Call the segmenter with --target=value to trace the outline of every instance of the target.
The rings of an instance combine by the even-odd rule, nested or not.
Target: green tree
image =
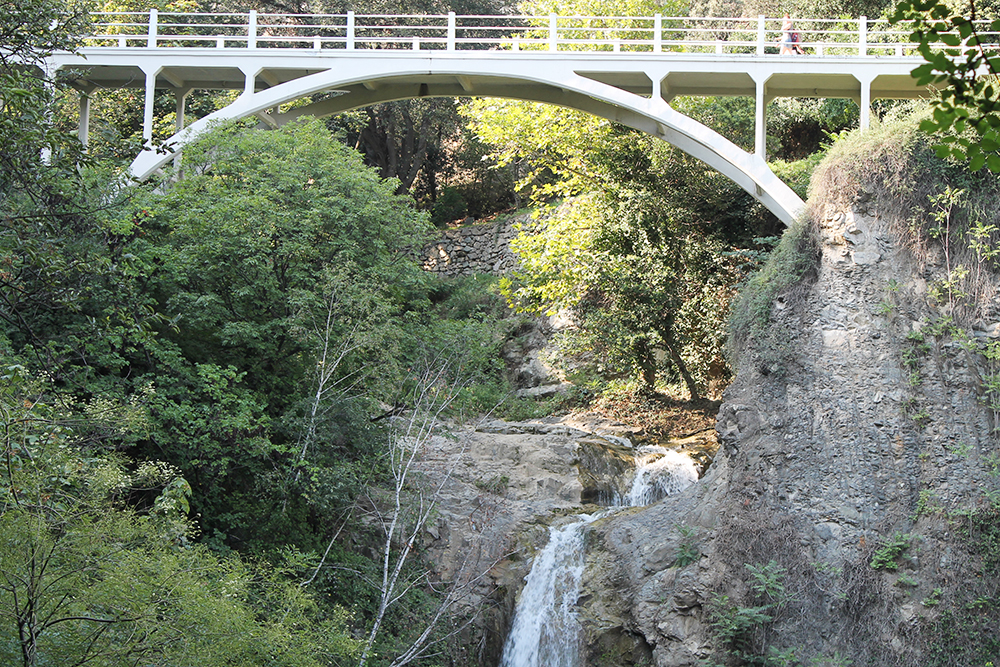
[[[919,125],[923,131],[941,136],[942,144],[937,150],[940,157],[950,156],[968,162],[970,170],[977,171],[984,167],[995,173],[1000,172],[1000,91],[996,81],[1000,68],[1000,58],[996,50],[997,33],[1000,29],[1000,18],[987,24],[979,19],[974,2],[958,10],[939,0],[902,0],[891,19],[895,24],[907,20],[912,30],[910,38],[926,62],[913,70],[912,75],[920,85],[934,85],[940,88],[939,96],[932,101],[933,115]]]
[[[0,23],[0,214],[26,215],[38,214],[45,206],[61,211],[62,195],[53,184],[53,177],[73,170],[81,156],[80,145],[56,130],[50,121],[55,98],[56,82],[44,67],[44,60],[55,51],[74,51],[78,45],[76,35],[84,34],[88,16],[81,8],[69,13],[63,0],[30,0],[26,2],[3,2],[3,19]]]
[[[159,327],[156,342],[148,346],[149,361],[137,360],[132,372],[158,388],[151,402],[151,434],[138,443],[141,454],[165,458],[180,467],[199,493],[193,501],[208,535],[226,536],[230,542],[279,539],[310,546],[316,537],[308,522],[317,508],[347,502],[360,486],[360,462],[373,453],[380,437],[378,425],[370,423],[369,396],[391,399],[397,389],[401,347],[408,345],[403,313],[426,306],[428,280],[412,259],[430,226],[406,198],[393,195],[394,186],[363,166],[360,156],[336,140],[320,121],[306,120],[269,132],[254,131],[241,124],[220,127],[186,150],[183,178],[160,192],[149,189],[140,209],[144,234],[134,247],[151,269],[147,292],[156,297],[155,310],[169,314],[170,326]]]
[[[49,403],[50,382],[30,378],[22,367],[5,362],[0,377],[0,432],[3,463],[0,480],[0,660],[12,666],[81,665],[107,666],[143,663],[168,665],[265,664],[292,666],[316,666],[356,654],[358,645],[346,635],[346,613],[341,609],[324,616],[301,588],[290,583],[282,571],[218,556],[189,542],[193,530],[187,520],[189,487],[170,465],[150,462],[128,467],[123,460],[78,448],[80,416]],[[133,406],[101,418],[142,427],[142,408]]]
[[[411,208],[409,200],[393,195],[391,183],[384,182],[360,163],[359,155],[336,141],[320,122],[313,120],[290,124],[273,132],[256,132],[238,124],[221,128],[186,150],[183,179],[149,200],[149,227],[158,230],[165,243],[154,252],[163,266],[156,289],[164,295],[163,308],[176,317],[181,335],[174,337],[187,358],[236,366],[248,373],[248,382],[258,390],[275,397],[293,394],[311,359],[305,358],[303,340],[293,332],[304,309],[324,300],[321,290],[324,270],[350,266],[353,282],[369,286],[397,308],[422,290],[427,279],[411,258],[430,228],[425,219]],[[276,402],[272,414],[280,415],[286,404]],[[350,319],[336,323],[345,332],[350,326]]]

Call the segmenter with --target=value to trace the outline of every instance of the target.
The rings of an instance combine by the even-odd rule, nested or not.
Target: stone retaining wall
[[[426,247],[422,254],[424,270],[447,276],[468,275],[476,273],[502,274],[511,271],[517,264],[516,256],[509,250],[509,243],[519,232],[513,227],[525,217],[507,218],[490,223],[466,226],[454,229],[445,230],[442,238]]]

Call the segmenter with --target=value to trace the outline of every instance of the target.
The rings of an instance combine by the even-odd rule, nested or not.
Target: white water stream
[[[629,492],[618,507],[588,515],[582,514],[566,524],[550,527],[549,542],[536,557],[516,607],[513,624],[504,645],[500,667],[578,667],[581,629],[575,613],[584,566],[584,532],[590,523],[622,507],[643,506],[680,491],[698,480],[697,464],[687,455],[657,446],[644,446],[637,451],[635,476]]]

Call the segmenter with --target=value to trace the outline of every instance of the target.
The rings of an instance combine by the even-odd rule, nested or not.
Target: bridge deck
[[[560,104],[620,122],[670,141],[733,179],[788,223],[801,211],[802,201],[772,174],[766,164],[766,107],[776,97],[833,97],[854,99],[861,107],[861,128],[867,128],[872,98],[906,99],[930,94],[908,74],[919,63],[905,29],[866,19],[829,21],[801,19],[795,22],[807,55],[778,55],[777,44],[788,32],[781,19],[641,17],[396,16],[227,14],[160,14],[155,10],[145,13],[102,14],[77,54],[54,54],[47,65],[69,76],[81,94],[80,137],[86,143],[89,123],[89,93],[99,88],[141,88],[145,90],[144,133],[148,148],[133,163],[133,174],[143,179],[170,159],[152,146],[153,100],[156,89],[171,89],[177,98],[177,134],[167,142],[177,152],[212,120],[253,116],[274,127],[304,114],[326,115],[390,100],[432,96],[492,96]],[[755,154],[749,155],[720,135],[673,110],[667,103],[677,96],[749,96],[755,100]],[[187,127],[184,116],[184,99],[192,89],[231,89],[243,92],[230,106]],[[318,95],[306,106],[283,107],[287,102]],[[981,44],[992,39],[984,30]]]
[[[253,91],[258,91],[308,75],[335,68],[349,67],[360,60],[394,60],[405,69],[421,71],[404,75],[407,81],[435,85],[446,79],[456,84],[459,75],[438,74],[453,69],[465,70],[470,60],[487,65],[498,60],[533,63],[540,67],[569,64],[578,74],[641,96],[652,97],[656,80],[666,101],[678,96],[755,96],[756,81],[763,77],[771,97],[828,97],[860,100],[862,81],[867,81],[872,99],[905,99],[927,96],[927,88],[917,86],[909,73],[921,61],[912,57],[859,57],[751,55],[511,52],[326,51],[318,53],[293,49],[269,49],[263,52],[190,48],[164,53],[164,48],[84,48],[78,56],[55,56],[52,64],[71,75],[80,89],[146,88],[146,69],[157,67],[157,89],[216,89],[247,90],[247,69],[253,69]]]

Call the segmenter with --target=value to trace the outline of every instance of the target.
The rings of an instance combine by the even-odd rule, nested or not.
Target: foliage
[[[455,103],[452,99],[433,98],[406,100],[375,105],[329,119],[330,126],[344,131],[346,143],[356,147],[363,152],[366,164],[377,169],[381,178],[398,180],[397,193],[408,192],[417,182],[421,175],[435,174],[443,171],[447,158],[446,145],[460,129]],[[431,188],[434,181],[431,175]]]
[[[772,310],[777,299],[791,292],[815,267],[818,255],[810,225],[800,220],[787,230],[762,268],[749,279],[734,305],[730,322],[730,353],[736,356],[751,340],[762,359],[762,371],[767,372],[781,372],[790,353],[786,348],[788,341],[781,332],[776,332],[775,327],[770,326]]]
[[[753,607],[743,607],[732,604],[728,596],[715,595],[710,602],[710,608],[711,627],[716,638],[725,646],[739,655],[750,653],[753,649],[752,633],[757,628],[772,621],[772,616],[768,613],[769,605],[764,605]]]
[[[676,526],[681,538],[681,540],[676,549],[675,556],[674,567],[684,567],[698,561],[702,555],[696,542],[697,530],[685,524]]]
[[[978,555],[982,559],[983,571],[987,576],[994,576],[1000,572],[1000,499],[995,494],[982,499],[979,505],[955,517],[955,525],[957,530],[974,554]]]
[[[55,185],[57,179],[73,171],[82,156],[79,143],[57,131],[49,121],[54,107],[56,83],[42,67],[45,58],[57,51],[74,51],[79,44],[76,35],[85,34],[88,16],[83,5],[67,12],[67,4],[61,0],[32,0],[24,2],[5,2],[0,31],[0,215],[44,215],[64,208],[64,195]]]
[[[790,599],[784,585],[783,578],[788,570],[772,560],[765,564],[756,566],[749,563],[745,565],[752,578],[751,588],[761,600],[765,600],[776,609],[780,609],[789,603]]]
[[[746,212],[732,205],[731,191],[735,186],[696,161],[682,157],[680,152],[638,133],[615,126],[611,137],[589,157],[592,191],[563,204],[524,229],[512,247],[523,260],[514,280],[503,287],[518,308],[550,312],[571,308],[578,326],[568,347],[593,356],[595,372],[604,377],[636,375],[652,389],[659,368],[684,383],[695,398],[720,374],[723,318],[742,257],[725,254],[725,238],[745,236]]]
[[[994,21],[984,30],[982,25],[976,25],[976,4],[969,2],[969,15],[958,14],[947,3],[937,0],[902,0],[891,19],[895,23],[907,21],[912,30],[910,38],[926,62],[912,71],[918,85],[934,85],[940,88],[939,95],[933,102],[933,115],[920,124],[922,131],[942,135],[943,144],[936,149],[940,157],[950,156],[967,161],[971,171],[978,171],[984,167],[995,173],[1000,171],[1000,92],[996,85],[996,78],[1000,70],[1000,59],[990,45],[1000,27],[1000,19]]]
[[[811,188],[839,193],[845,202],[871,202],[888,220],[898,220],[893,230],[902,237],[919,261],[927,261],[939,250],[944,263],[943,277],[930,285],[929,292],[943,312],[962,324],[990,312],[994,289],[989,277],[997,266],[996,249],[1000,236],[997,232],[1000,215],[993,203],[1000,191],[1000,179],[988,171],[971,172],[959,164],[936,157],[927,137],[917,131],[913,125],[927,112],[919,111],[884,123],[863,134],[853,133],[839,137],[828,149],[827,156],[816,170]]]
[[[976,598],[956,607],[942,610],[929,625],[928,630],[930,638],[926,664],[930,667],[944,667],[954,665],[982,665],[989,667],[1000,652],[1000,638],[997,619],[1000,614],[1000,604],[993,598]]]
[[[894,571],[898,568],[898,559],[910,548],[911,536],[907,534],[897,533],[893,537],[883,542],[875,551],[870,562],[870,566],[874,569],[884,569]]]
[[[822,152],[817,152],[805,158],[790,162],[786,162],[779,159],[769,162],[769,166],[776,176],[784,182],[804,200],[808,197],[809,184],[813,172],[823,158]]]
[[[596,177],[586,157],[607,140],[611,129],[609,122],[581,112],[567,110],[541,103],[488,99],[474,99],[460,107],[460,111],[476,138],[492,148],[491,158],[500,166],[510,164],[525,165],[518,170],[523,173],[515,187],[519,190],[532,185],[531,194],[535,199],[549,199],[553,197],[577,194],[588,189]]]
[[[431,211],[431,221],[438,227],[445,227],[448,223],[465,217],[468,211],[468,205],[461,193],[456,188],[445,187],[437,200],[435,201]]]
[[[294,363],[309,343],[299,334],[313,326],[317,314],[326,310],[326,295],[341,290],[341,309],[336,320],[339,336],[356,327],[371,332],[372,320],[384,320],[387,304],[403,305],[415,290],[422,290],[425,278],[412,262],[399,260],[425,237],[427,223],[370,171],[361,167],[359,157],[332,139],[319,122],[306,120],[269,133],[249,132],[239,124],[222,127],[186,149],[184,177],[161,196],[150,196],[147,223],[167,241],[155,253],[165,268],[160,272],[158,289],[167,296],[163,306],[174,314],[185,335],[176,341],[191,358],[223,360],[247,371],[252,385],[276,396],[289,393],[294,372],[274,373],[276,360]],[[363,345],[362,350],[385,344],[385,332]],[[349,280],[369,287],[348,286]]]
[[[187,519],[189,486],[170,465],[144,462],[130,471],[121,459],[86,452],[78,447],[71,414],[49,403],[47,383],[31,379],[22,367],[7,364],[0,382],[0,412],[3,418],[3,468],[0,474],[0,564],[0,658],[5,664],[115,665],[140,661],[161,664],[252,664],[266,656],[271,665],[318,665],[357,654],[357,643],[347,636],[343,609],[324,618],[308,595],[278,571],[230,558],[222,559],[189,542],[193,530]]]

